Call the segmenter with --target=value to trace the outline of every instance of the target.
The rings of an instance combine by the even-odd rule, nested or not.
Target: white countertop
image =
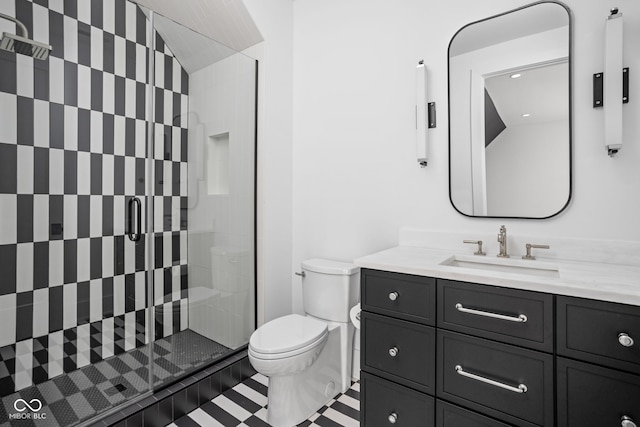
[[[627,265],[544,258],[539,255],[537,260],[529,261],[522,260],[519,256],[504,260],[489,254],[485,256],[475,256],[468,253],[412,246],[399,246],[356,259],[353,264],[360,267],[402,273],[512,288],[594,299],[640,306],[640,267]],[[526,274],[443,265],[440,264],[453,256],[459,256],[461,260],[467,260],[500,264],[548,267],[552,270],[557,270],[556,277],[543,277]]]

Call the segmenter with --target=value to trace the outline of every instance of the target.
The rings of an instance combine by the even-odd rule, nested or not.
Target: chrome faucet
[[[504,258],[508,258],[509,256],[507,252],[507,235],[506,228],[503,224],[500,228],[499,235],[498,233],[497,240],[500,245],[500,250],[497,256],[500,257]]]

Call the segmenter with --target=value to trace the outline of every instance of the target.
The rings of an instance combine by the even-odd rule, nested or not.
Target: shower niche
[[[16,422],[14,402],[39,400],[46,427],[88,424],[224,358],[246,344],[255,326],[255,127],[256,61],[128,0],[33,2],[25,0],[5,0],[0,9],[0,83],[0,279],[0,424]],[[229,124],[224,132],[205,133],[202,129],[220,128],[221,121]],[[215,318],[200,307],[217,307]]]
[[[209,195],[229,195],[229,132],[214,135],[209,137],[209,141],[207,149],[207,189]]]

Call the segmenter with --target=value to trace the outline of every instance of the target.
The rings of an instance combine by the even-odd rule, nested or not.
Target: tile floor
[[[133,398],[148,390],[148,345],[147,345],[82,368],[12,394],[1,399],[0,410],[0,427],[63,427],[73,425],[90,418],[122,402]],[[186,330],[154,342],[154,362],[153,370],[156,385],[180,377],[219,356],[226,353],[229,349],[190,330]],[[40,400],[43,406],[40,412],[48,415],[45,420],[9,420],[9,414],[16,412],[13,406],[17,399],[23,399],[28,402],[35,398]]]
[[[266,420],[266,414],[268,378],[260,374],[255,375],[201,406],[168,426],[169,427],[233,427],[237,426],[246,427],[270,427]],[[307,420],[298,426],[302,427],[359,427],[359,412],[360,382],[354,382],[349,390],[330,401]]]

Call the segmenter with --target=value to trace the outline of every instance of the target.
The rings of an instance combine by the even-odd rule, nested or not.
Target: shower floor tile
[[[208,402],[181,418],[168,425],[168,427],[212,427],[216,426],[231,427],[271,427],[266,421],[268,378],[258,373]],[[337,396],[320,409],[306,421],[298,425],[298,427],[326,427],[330,426],[353,427],[360,427],[359,403],[360,399],[360,384],[357,380],[346,392]]]
[[[4,397],[0,406],[0,427],[67,427],[88,419],[149,390],[148,384],[149,372],[147,367],[149,344],[63,375]],[[197,333],[188,329],[154,342],[154,382],[156,386],[188,373],[228,352],[230,349]],[[34,420],[32,414],[30,419],[10,419],[8,415],[21,414],[14,405],[17,401],[19,409],[25,408],[19,398],[35,407],[39,404],[32,399],[38,399],[42,404],[42,408],[36,413],[40,416],[46,413],[46,418]]]

